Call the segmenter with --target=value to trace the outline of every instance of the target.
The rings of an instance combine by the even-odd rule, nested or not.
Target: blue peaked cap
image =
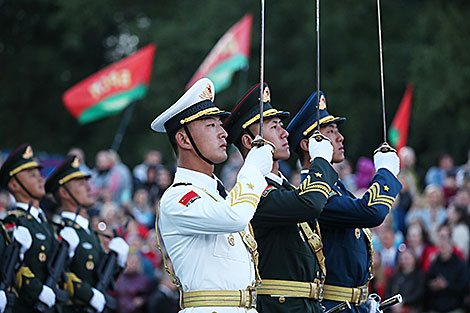
[[[317,128],[317,112],[316,108],[318,103],[316,90],[309,98],[297,114],[291,120],[286,129],[289,133],[288,141],[290,146],[294,151],[297,150],[299,144],[302,139],[310,137]],[[326,99],[323,92],[320,90],[320,111],[319,109],[320,126],[323,127],[333,123],[340,123],[347,119],[342,117],[335,117],[328,113],[326,109]]]

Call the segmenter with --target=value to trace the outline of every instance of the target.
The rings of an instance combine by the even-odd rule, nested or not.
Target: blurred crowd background
[[[455,164],[453,156],[444,152],[429,169],[416,166],[417,156],[412,147],[404,147],[399,152],[402,168],[398,177],[403,187],[390,213],[383,224],[373,230],[374,240],[374,277],[370,290],[377,293],[384,299],[401,292],[404,303],[393,307],[393,312],[464,312],[470,309],[469,281],[470,273],[469,261],[470,239],[470,149],[465,164]],[[93,160],[86,159],[82,149],[74,148],[68,152],[80,157],[84,171],[92,174],[90,182],[97,203],[88,210],[92,226],[101,234],[101,238],[105,247],[114,231],[119,231],[128,219],[130,220],[125,238],[131,247],[126,270],[116,283],[114,293],[118,302],[117,313],[178,312],[178,293],[165,271],[161,254],[157,247],[155,227],[155,209],[162,194],[172,184],[175,164],[163,165],[161,151],[149,150],[142,157],[141,163],[131,168],[121,161],[118,154],[111,150],[100,150]],[[361,197],[367,189],[375,172],[372,159],[363,156],[354,164],[347,160],[334,166],[343,182],[357,197]],[[236,175],[242,164],[242,159],[238,152],[233,149],[227,162],[218,168],[219,176],[229,191],[234,184]],[[299,168],[282,162],[281,168],[294,186],[299,184]],[[0,195],[0,217],[4,217],[7,209],[13,205],[14,201],[5,190]],[[60,162],[61,158],[39,153],[45,166],[43,176]],[[58,212],[48,210],[47,213],[52,220]]]

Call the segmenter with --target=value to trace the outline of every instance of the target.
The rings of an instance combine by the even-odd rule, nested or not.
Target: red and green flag
[[[238,22],[229,29],[220,39],[213,48],[190,80],[186,87],[188,90],[198,79],[205,77],[210,78],[214,83],[216,91],[220,91],[228,87],[230,84],[234,73],[248,66],[250,53],[252,22],[253,18],[251,14],[247,14]]]
[[[75,85],[64,93],[63,97],[63,101],[68,111],[77,119],[80,124],[88,123],[107,116],[118,113],[128,106],[132,102],[143,98],[147,91],[151,75],[156,47],[153,43],[131,55],[103,69]]]
[[[407,139],[408,133],[411,110],[413,90],[413,85],[407,84],[406,90],[393,121],[388,133],[389,138],[391,145],[395,147],[399,151],[402,147],[406,146]]]

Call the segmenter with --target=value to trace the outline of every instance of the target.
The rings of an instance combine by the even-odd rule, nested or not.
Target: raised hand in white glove
[[[53,306],[54,305],[56,300],[56,296],[53,290],[49,287],[45,285],[44,284],[41,292],[39,295],[39,299],[42,303],[46,304],[49,308]]]
[[[273,165],[273,147],[268,144],[258,147],[253,147],[249,152],[245,160],[245,164],[253,166],[259,169],[262,175],[265,176],[271,172]]]
[[[103,311],[105,307],[106,301],[104,294],[98,290],[92,287],[93,295],[90,301],[90,305],[98,312],[102,312]]]
[[[5,310],[7,303],[6,293],[2,290],[0,290],[0,313],[3,313]]]
[[[64,240],[68,243],[69,247],[68,251],[69,253],[69,258],[72,258],[79,243],[79,238],[75,230],[71,227],[64,227],[59,233],[59,234],[62,238]]]
[[[379,308],[379,304],[376,300],[372,299],[370,299],[366,301],[366,305],[369,313],[382,313],[382,312]]]
[[[327,137],[323,136],[321,141],[316,141],[315,136],[311,136],[308,140],[308,146],[310,158],[310,161],[313,161],[316,157],[320,157],[325,159],[326,161],[330,162],[332,161],[333,153],[333,146],[331,142]]]
[[[109,245],[109,249],[117,254],[118,258],[117,262],[119,266],[123,268],[125,267],[129,251],[129,247],[127,243],[125,242],[123,238],[119,237],[115,237],[110,241]]]
[[[394,151],[385,152],[377,151],[374,155],[374,163],[375,169],[377,172],[380,168],[384,168],[389,170],[393,175],[397,176],[400,170],[400,161],[398,156],[396,152]]]
[[[19,226],[14,229],[13,233],[13,237],[15,241],[19,243],[21,245],[20,252],[20,259],[22,260],[24,259],[24,255],[29,248],[31,247],[32,243],[32,238],[30,232],[26,227],[23,226]]]

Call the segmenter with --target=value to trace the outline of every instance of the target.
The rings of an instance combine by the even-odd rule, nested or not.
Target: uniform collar
[[[66,218],[72,221],[76,218],[75,222],[89,233],[89,220],[80,215],[77,215],[73,212],[69,212],[65,211],[61,213],[62,218]]]
[[[41,214],[45,221],[44,213],[43,210],[39,208],[35,208],[34,206],[31,206],[29,213],[30,214],[40,223],[42,222],[40,217],[38,216]],[[24,211],[28,211],[28,209],[29,205],[25,203],[20,202],[16,202],[16,207],[18,207],[24,210]]]
[[[178,167],[175,174],[174,183],[189,182],[197,186],[205,189],[210,192],[217,192],[217,179],[213,173],[213,178],[203,173],[196,171]]]
[[[281,172],[279,172],[279,176],[271,172],[269,174],[264,177],[266,177],[272,180],[280,185],[282,185],[284,180],[288,181],[287,180]]]

